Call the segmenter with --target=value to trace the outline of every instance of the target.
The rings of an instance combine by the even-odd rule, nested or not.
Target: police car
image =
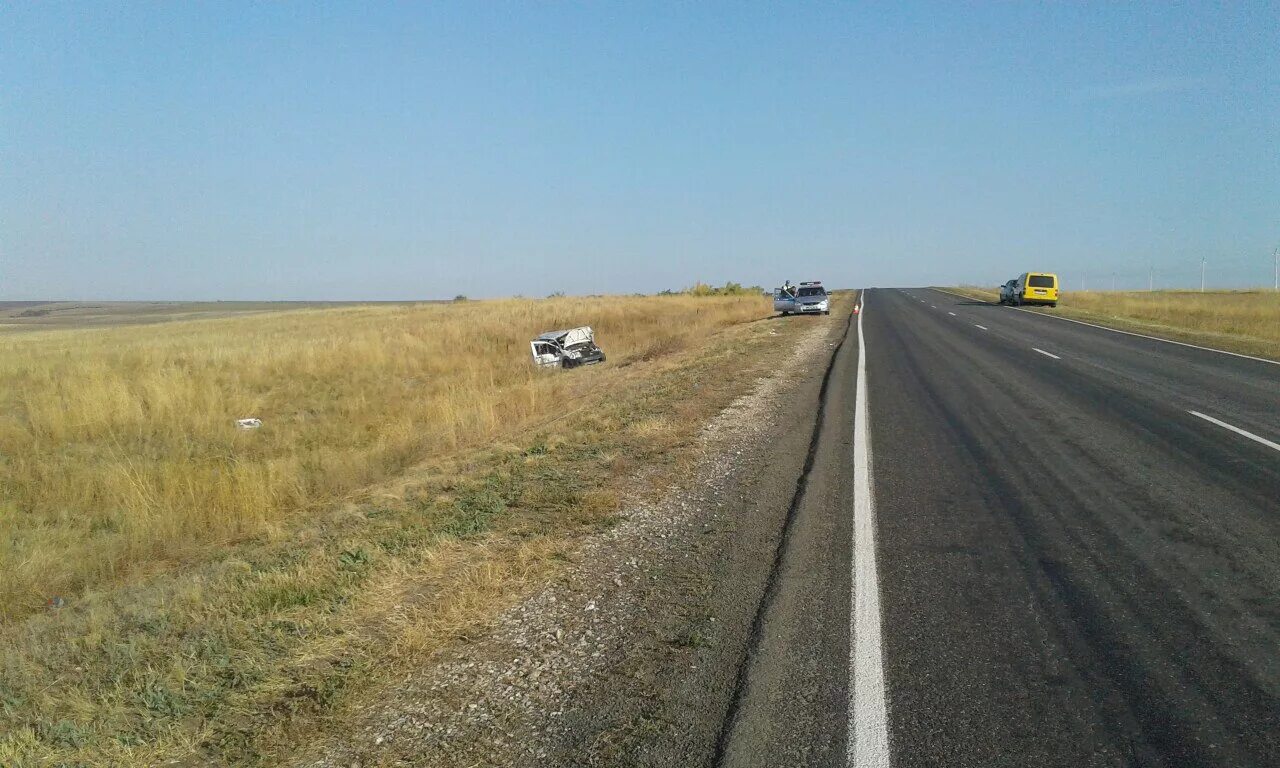
[[[796,296],[793,312],[799,314],[830,314],[829,296],[820,281],[800,282]]]

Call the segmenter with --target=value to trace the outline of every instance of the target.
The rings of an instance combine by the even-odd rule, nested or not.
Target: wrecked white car
[[[604,362],[606,358],[602,350],[595,345],[593,329],[585,326],[567,330],[548,332],[540,335],[530,342],[533,360],[538,367],[558,367],[566,369],[586,365]]]

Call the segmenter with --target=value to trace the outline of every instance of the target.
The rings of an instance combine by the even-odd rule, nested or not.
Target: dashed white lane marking
[[[1045,351],[1038,348],[1031,348],[1036,352],[1054,359],[1061,359],[1060,357],[1051,353]]]
[[[1197,411],[1191,410],[1188,413],[1267,446],[1275,450],[1280,451],[1280,444],[1266,439],[1257,435]]]
[[[937,309],[937,306],[935,305],[930,305],[932,308]]]
[[[1019,307],[1012,307],[1025,312],[1030,312],[1037,315],[1079,324],[1112,332],[1202,350],[1275,365],[1280,365],[1280,361],[1257,357],[1199,345],[1127,331],[1094,324],[1057,315],[1039,312]]]
[[[1020,307],[1009,307],[1009,308],[1031,313],[1039,316],[1074,323],[1115,333],[1197,349],[1280,366],[1280,361],[1264,358],[1183,342],[1113,328],[1044,312],[1040,312]],[[933,290],[963,298],[973,298],[939,288]]]
[[[865,309],[858,319],[858,339],[859,343],[854,430],[854,517],[851,610],[851,628],[847,763],[850,768],[889,768],[889,749],[882,649],[880,601],[876,560],[875,521],[870,474],[870,453],[866,375],[866,348],[862,325]]]
[[[956,317],[956,313],[952,312],[948,312],[949,315],[954,317],[955,315]]]
[[[985,331],[989,330],[988,329],[988,328],[984,326],[979,324],[975,324],[975,328],[976,327]]]

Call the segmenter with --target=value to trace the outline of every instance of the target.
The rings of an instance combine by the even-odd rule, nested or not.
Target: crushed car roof
[[[547,332],[537,336],[535,340],[555,341],[568,336],[572,334],[582,340],[590,340],[593,336],[593,332],[589,325],[571,329]]]

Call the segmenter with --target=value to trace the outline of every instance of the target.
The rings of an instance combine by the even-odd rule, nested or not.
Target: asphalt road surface
[[[800,491],[792,503],[747,642],[747,654],[723,718],[712,764],[739,766],[1280,766],[1280,365],[1127,335],[925,289],[866,291],[863,314],[833,359]]]

